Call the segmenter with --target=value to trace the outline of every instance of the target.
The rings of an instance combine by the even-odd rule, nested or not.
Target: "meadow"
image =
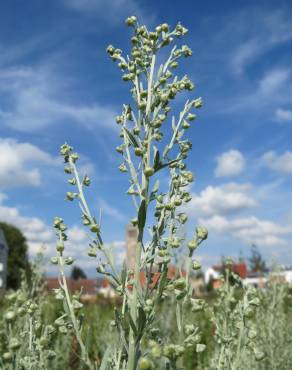
[[[132,29],[131,48],[128,56],[111,44],[107,49],[108,56],[118,65],[124,82],[128,84],[133,103],[123,105],[122,112],[115,118],[120,131],[121,145],[115,149],[122,159],[118,170],[129,177],[128,195],[132,200],[136,215],[130,222],[137,228],[138,234],[133,266],[119,266],[112,251],[103,240],[100,219],[93,214],[86,195],[91,182],[89,176],[80,173],[78,166],[79,156],[68,142],[61,146],[60,154],[64,162],[64,170],[71,188],[66,195],[67,201],[79,204],[81,221],[90,236],[87,254],[96,261],[97,273],[109,280],[120,298],[119,303],[87,305],[82,302],[82,291],[71,294],[67,286],[66,269],[75,263],[66,244],[68,238],[66,222],[60,217],[53,219],[56,238],[55,256],[51,258],[51,263],[57,266],[59,274],[59,287],[49,296],[45,289],[42,269],[39,263],[32,264],[32,277],[28,280],[23,276],[21,288],[14,292],[9,292],[1,299],[0,342],[0,367],[5,370],[36,369],[90,369],[140,370],[163,369],[167,370],[190,369],[238,370],[242,369],[283,370],[292,368],[291,333],[291,293],[287,284],[271,277],[264,290],[243,286],[241,280],[232,270],[232,261],[227,260],[222,275],[220,288],[211,296],[196,297],[189,280],[202,267],[196,256],[197,249],[207,242],[208,230],[204,227],[191,227],[191,236],[184,233],[188,218],[184,206],[191,200],[190,187],[195,178],[186,165],[193,146],[187,135],[197,117],[197,111],[204,105],[201,97],[189,97],[195,86],[188,76],[174,74],[182,60],[192,56],[192,50],[180,41],[188,31],[180,22],[173,30],[164,22],[151,31],[139,24],[135,15],[126,19],[126,25]],[[172,103],[179,95],[183,98],[189,96],[179,113]],[[177,264],[176,274],[169,279],[168,272],[179,256],[184,265]],[[141,272],[145,272],[146,280],[144,286],[140,281]]]

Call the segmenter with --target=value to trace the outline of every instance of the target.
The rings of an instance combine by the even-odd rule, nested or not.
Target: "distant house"
[[[81,279],[75,280],[68,278],[66,279],[69,292],[72,294],[82,289],[82,293],[81,298],[82,301],[94,301],[98,292],[98,287],[97,280],[95,279]],[[46,278],[45,280],[46,284],[46,288],[48,292],[53,293],[54,289],[58,289],[60,287],[59,285],[59,281],[57,277],[52,277],[54,278]]]
[[[252,286],[256,288],[264,288],[268,280],[267,273],[263,272],[253,272],[249,271],[245,279],[243,281],[243,285],[246,286]]]
[[[5,289],[6,289],[7,273],[7,268],[8,252],[8,248],[4,234],[2,230],[0,228],[0,290]]]
[[[97,294],[106,299],[113,299],[117,298],[117,295],[109,280],[105,278],[95,279],[81,279],[75,280],[68,277],[66,280],[69,292],[72,294],[76,292],[80,292],[82,288],[81,301],[84,302],[97,302]],[[57,277],[51,278],[46,278],[46,287],[49,293],[53,293],[54,290],[59,288],[59,281]]]
[[[279,271],[275,271],[271,272],[271,276],[270,278],[275,281],[286,283],[292,283],[292,266],[283,266]]]
[[[212,286],[214,290],[220,287],[221,283],[220,276],[225,266],[221,265],[214,265],[206,270],[205,273],[205,283],[206,285],[212,282]],[[241,279],[245,279],[247,275],[247,267],[245,263],[234,263],[231,268],[233,272],[237,274]]]

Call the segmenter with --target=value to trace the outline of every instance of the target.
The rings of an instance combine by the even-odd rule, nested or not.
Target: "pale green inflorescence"
[[[184,331],[184,311],[192,300],[192,289],[189,283],[189,276],[191,269],[198,270],[201,266],[196,260],[192,261],[193,252],[207,236],[207,229],[197,228],[195,235],[188,245],[186,274],[177,271],[177,276],[169,281],[168,272],[175,250],[182,249],[183,241],[180,230],[187,220],[182,206],[191,200],[189,186],[194,180],[193,174],[187,170],[185,161],[192,147],[191,142],[184,136],[196,117],[195,110],[202,106],[202,98],[188,99],[179,115],[172,114],[172,102],[179,93],[194,90],[194,85],[186,75],[180,78],[174,75],[173,70],[179,66],[179,59],[193,55],[188,45],[174,46],[165,61],[158,65],[159,59],[163,57],[161,50],[173,43],[174,39],[181,39],[188,31],[179,23],[172,31],[167,24],[161,24],[153,31],[148,31],[146,27],[139,25],[135,16],[126,19],[126,24],[134,29],[131,39],[131,53],[125,57],[121,50],[111,45],[106,50],[113,61],[117,62],[122,72],[122,79],[129,84],[134,103],[124,105],[121,115],[115,117],[120,129],[122,144],[115,149],[123,158],[118,170],[130,175],[130,186],[127,192],[133,199],[137,214],[131,222],[138,228],[138,240],[135,264],[133,272],[127,270],[126,266],[118,273],[111,252],[102,240],[100,224],[92,214],[85,198],[84,187],[91,183],[87,175],[81,180],[76,167],[78,156],[67,143],[62,146],[61,151],[65,164],[65,172],[73,176],[67,181],[77,190],[67,192],[67,201],[79,200],[84,225],[94,234],[87,254],[92,258],[103,258],[96,270],[101,274],[106,275],[123,299],[122,310],[118,310],[114,323],[122,346],[113,350],[108,359],[108,365],[118,369],[152,368],[165,362],[174,367],[183,354],[186,348],[191,346],[200,353],[206,347],[198,342],[198,327],[186,335]],[[157,332],[153,338],[156,322],[156,308],[170,293],[176,297],[178,332],[177,343],[169,343]],[[57,218],[57,228],[59,232],[59,242],[57,248],[60,256],[52,262],[58,263],[62,270],[64,264],[68,264],[68,257],[63,259],[63,244],[66,239],[65,225]],[[168,189],[160,190],[159,175],[168,171],[170,180]],[[159,355],[153,358],[147,352],[147,344],[150,340],[160,348]],[[141,287],[140,280],[141,270],[146,273],[146,285]],[[145,231],[148,225],[151,237],[146,242]],[[150,226],[150,214],[153,210],[155,223]],[[159,278],[154,284],[153,277],[155,272],[159,272]],[[75,319],[73,315],[72,322],[75,329]],[[84,361],[89,360],[84,352]],[[67,300],[67,305],[70,309],[71,303]]]

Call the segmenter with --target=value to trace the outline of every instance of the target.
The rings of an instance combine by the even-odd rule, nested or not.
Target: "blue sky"
[[[80,264],[92,273],[95,262],[86,257],[86,234],[79,224],[78,204],[68,204],[63,201],[68,188],[58,154],[59,146],[66,140],[82,155],[81,168],[90,174],[93,183],[88,195],[94,212],[103,211],[103,236],[108,243],[114,243],[119,260],[123,258],[125,226],[135,210],[125,194],[128,185],[126,177],[118,171],[119,157],[114,148],[119,144],[114,118],[128,98],[127,85],[121,81],[120,72],[107,56],[105,50],[109,43],[128,51],[130,30],[124,25],[124,18],[135,13],[150,28],[165,21],[174,27],[179,20],[190,30],[185,40],[193,50],[193,55],[178,72],[188,74],[196,84],[195,96],[202,96],[205,104],[199,113],[199,118],[190,132],[193,148],[188,164],[197,179],[192,187],[193,199],[187,210],[190,216],[189,231],[198,224],[209,228],[210,237],[198,253],[205,267],[217,261],[222,254],[237,256],[240,249],[247,257],[252,243],[256,243],[269,262],[275,259],[281,263],[291,263],[292,236],[291,181],[292,175],[292,6],[290,1],[187,1],[81,0],[21,1],[13,0],[0,3],[0,219],[16,224],[23,230],[29,242],[31,256],[42,244],[46,245],[46,256],[54,254],[54,235],[51,227],[53,216],[62,216],[70,227],[70,253],[80,259]],[[177,109],[184,101],[178,101]]]

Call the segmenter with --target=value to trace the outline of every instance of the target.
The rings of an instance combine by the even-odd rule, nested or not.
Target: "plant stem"
[[[94,367],[91,362],[88,356],[88,354],[85,346],[81,337],[81,335],[76,317],[69,293],[66,279],[64,269],[64,263],[63,258],[60,254],[59,259],[60,273],[62,281],[62,285],[65,293],[66,302],[70,313],[70,316],[75,333],[77,341],[78,341],[81,351],[81,355],[82,359],[86,365],[87,365],[90,370],[94,370]]]

